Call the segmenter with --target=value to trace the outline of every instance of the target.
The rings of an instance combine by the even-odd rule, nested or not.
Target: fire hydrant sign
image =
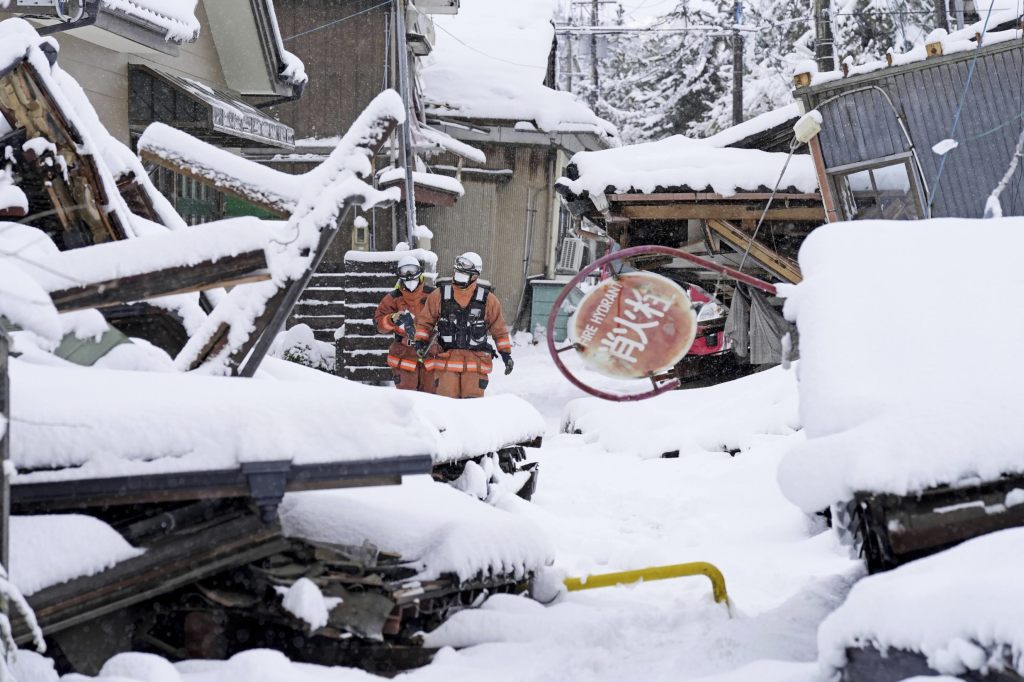
[[[672,367],[684,357],[695,339],[697,323],[688,295],[678,284],[660,275],[647,272],[635,272],[604,280],[579,303],[574,321],[574,334],[577,350],[588,367],[609,377],[625,379],[644,378]]]

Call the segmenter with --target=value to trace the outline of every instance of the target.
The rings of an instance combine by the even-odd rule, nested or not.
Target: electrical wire
[[[962,113],[973,78],[983,41],[979,38],[979,43],[971,59],[964,85],[953,119],[950,132],[947,138],[954,138],[960,123]],[[940,182],[949,155],[948,153],[941,156],[935,179],[932,183],[932,190],[929,194],[926,209],[927,217],[931,218],[932,208],[940,190]],[[980,35],[984,36],[987,32],[988,25],[994,8],[990,5]]]
[[[741,272],[754,242],[763,224],[767,214],[782,182],[789,164],[796,150],[801,144],[795,137],[790,144],[790,149],[781,171],[764,208],[737,269]]]
[[[464,46],[477,53],[494,60],[512,65],[528,68],[539,69],[546,69],[546,66],[539,66],[519,63],[503,59],[487,53],[466,43],[439,24],[435,22],[434,26],[451,37]],[[419,12],[418,8],[416,11]]]
[[[373,6],[319,26],[283,39],[284,43],[309,34],[320,31],[384,6],[391,4],[392,0],[385,0],[385,1]]]

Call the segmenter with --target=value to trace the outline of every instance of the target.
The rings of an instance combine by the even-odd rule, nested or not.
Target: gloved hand
[[[500,353],[503,362],[505,367],[505,375],[509,375],[513,370],[514,366],[514,362],[510,353]]]
[[[403,312],[394,312],[389,317],[390,321],[393,325],[397,325],[403,316]]]
[[[415,348],[417,355],[420,359],[424,358],[429,348],[427,342],[420,340],[415,342]]]

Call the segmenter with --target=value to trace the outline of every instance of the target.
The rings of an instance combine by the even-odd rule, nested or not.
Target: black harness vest
[[[478,283],[473,298],[465,308],[461,307],[455,298],[452,284],[442,286],[440,315],[437,323],[438,341],[443,351],[457,349],[492,352],[492,346],[487,342],[488,330],[485,314],[489,290]]]

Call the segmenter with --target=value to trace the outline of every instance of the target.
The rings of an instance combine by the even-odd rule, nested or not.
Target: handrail
[[[714,602],[729,605],[729,599],[723,574],[716,566],[707,562],[690,562],[688,563],[650,567],[641,569],[588,576],[584,578],[569,577],[564,580],[565,588],[571,592],[641,582],[704,575],[712,582]]]

